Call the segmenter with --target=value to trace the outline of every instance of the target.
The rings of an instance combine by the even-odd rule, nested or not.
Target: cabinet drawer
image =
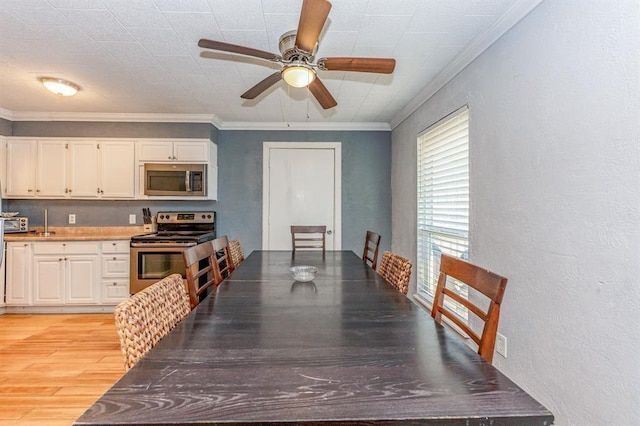
[[[124,300],[129,297],[129,281],[120,279],[118,280],[102,280],[102,303],[111,303],[116,304]]]
[[[54,254],[52,255],[73,254],[98,254],[98,247],[97,243],[93,242],[38,242],[33,244],[33,253],[37,255],[47,255]]]
[[[106,241],[101,243],[101,247],[102,253],[119,253],[128,254],[130,249],[130,240],[119,240],[117,241]]]
[[[120,255],[122,254],[114,255],[104,254],[102,257],[102,275],[104,278],[111,277],[128,277],[129,273],[129,255]]]

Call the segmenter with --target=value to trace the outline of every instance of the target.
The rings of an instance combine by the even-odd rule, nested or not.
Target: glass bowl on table
[[[318,271],[317,267],[305,265],[298,266],[294,266],[289,269],[292,276],[295,281],[302,282],[307,282],[312,281],[315,277]]]

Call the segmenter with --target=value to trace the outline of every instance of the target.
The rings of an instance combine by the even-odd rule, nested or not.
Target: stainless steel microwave
[[[4,218],[4,233],[21,233],[28,232],[29,228],[28,219],[27,217],[21,217],[16,216],[8,218]]]
[[[206,182],[207,164],[178,164],[146,163],[144,166],[144,194],[150,196],[207,196]]]

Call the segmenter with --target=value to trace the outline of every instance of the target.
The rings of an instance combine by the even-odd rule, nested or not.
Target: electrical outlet
[[[76,224],[76,214],[69,214],[68,217],[68,223],[71,224]]]
[[[501,355],[505,358],[507,358],[507,338],[499,333],[497,334],[496,343],[496,352]]]
[[[136,215],[134,214],[130,214],[129,217],[129,224],[136,224]]]

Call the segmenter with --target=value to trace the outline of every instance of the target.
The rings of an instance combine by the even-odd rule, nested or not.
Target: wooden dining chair
[[[497,332],[501,304],[507,283],[507,278],[499,275],[461,259],[442,254],[440,264],[440,272],[432,310],[432,317],[440,324],[443,316],[452,322],[478,345],[478,354],[489,363],[492,363]],[[473,288],[489,299],[489,306],[486,312],[478,306],[446,286],[449,281],[448,278],[452,278]],[[468,323],[464,321],[456,314],[447,308],[445,301],[445,297],[449,298],[463,306],[471,313],[475,314],[478,318],[484,322],[483,330],[480,336],[469,327]]]
[[[316,250],[321,249],[323,255],[325,254],[326,242],[326,226],[291,226],[291,234],[293,255],[295,256],[296,250]]]
[[[235,267],[231,257],[228,239],[227,235],[212,240],[211,244],[216,255],[214,265],[215,271],[217,275],[218,283],[225,279],[234,271]]]
[[[377,265],[378,252],[381,239],[380,235],[376,233],[371,231],[367,231],[364,246],[362,258],[365,263],[370,266],[375,270]]]
[[[209,292],[212,287],[214,288],[222,281],[218,277],[215,267],[216,262],[215,257],[215,252],[211,242],[207,242],[189,247],[183,251],[183,257],[185,265],[185,272],[187,292],[191,308],[194,309],[199,303]]]
[[[412,263],[408,259],[389,251],[384,251],[383,255],[377,272],[385,279],[405,295],[408,293],[408,287],[412,270]]]
[[[244,257],[241,245],[238,239],[234,239],[229,241],[229,251],[233,265],[234,269],[238,267],[241,262],[244,261]]]
[[[190,310],[189,300],[184,289],[183,279],[180,274],[172,274],[137,293],[117,305],[114,312],[115,322],[125,364],[125,370],[129,370],[151,349],[184,318],[189,314]]]

